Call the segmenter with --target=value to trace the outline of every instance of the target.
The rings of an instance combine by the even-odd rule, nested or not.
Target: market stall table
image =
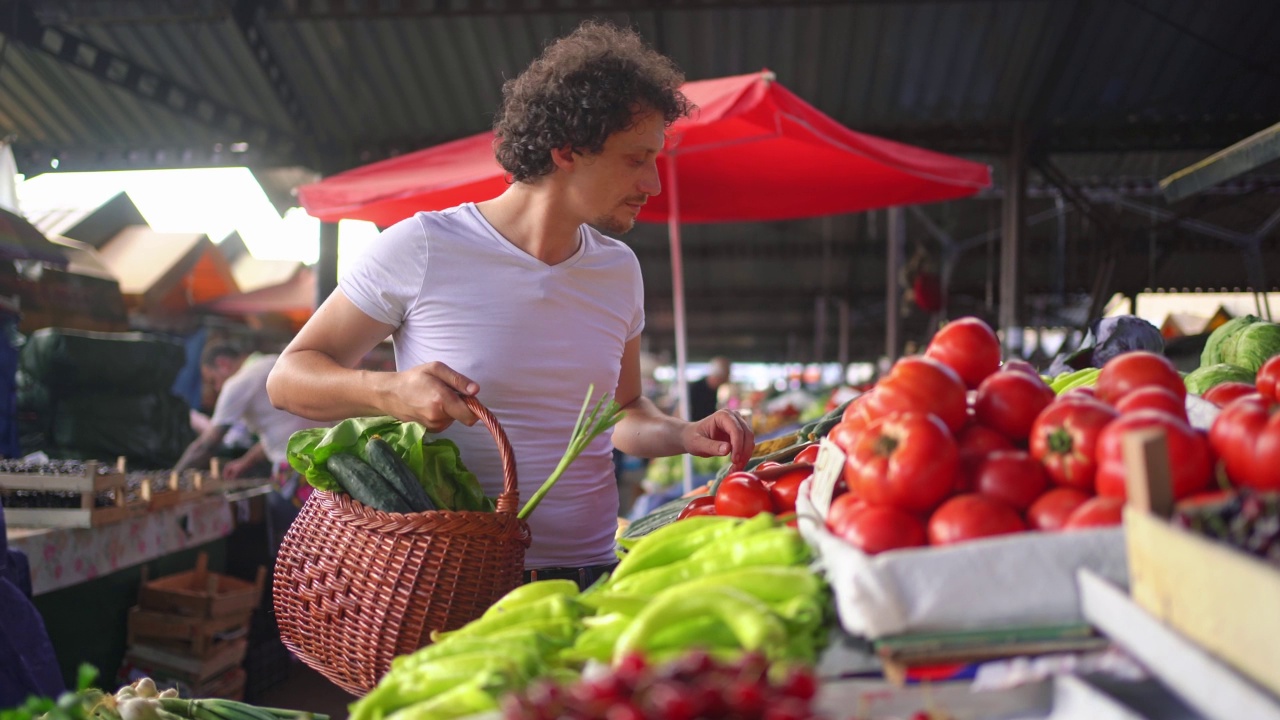
[[[8,546],[26,553],[31,565],[33,595],[37,596],[74,585],[166,555],[193,548],[224,537],[233,530],[230,505],[225,497],[215,494],[194,502],[147,513],[96,528],[28,528],[8,526],[7,531]]]

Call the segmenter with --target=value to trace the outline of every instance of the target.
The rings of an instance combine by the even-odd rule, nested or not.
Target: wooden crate
[[[78,493],[79,507],[56,508],[23,507],[15,503],[5,502],[5,518],[10,526],[20,527],[91,528],[120,521],[147,511],[149,503],[140,496],[132,497],[128,489],[126,476],[118,470],[100,474],[98,461],[85,461],[81,475],[45,474],[37,472],[0,472],[0,492],[7,494],[19,491]],[[112,493],[113,502],[110,506],[97,507],[97,497],[104,492]]]
[[[213,618],[200,618],[148,610],[141,607],[135,607],[130,610],[128,625],[128,641],[131,645],[142,643],[196,657],[204,657],[217,653],[226,643],[247,636],[253,609]]]
[[[171,613],[199,618],[219,618],[252,610],[257,607],[262,597],[265,580],[265,568],[260,566],[255,583],[207,571],[207,554],[199,553],[195,569],[148,581],[145,575],[139,593],[138,607],[151,611]]]
[[[1136,604],[1276,695],[1280,695],[1280,568],[1215,540],[1186,531],[1167,522],[1173,506],[1165,437],[1157,430],[1131,433],[1124,441],[1129,503],[1125,510],[1125,531],[1130,571],[1130,592]]]
[[[222,483],[214,472],[190,471],[181,474],[174,471],[163,473],[143,473],[140,488],[150,510],[154,511],[197,500],[208,494],[221,491]]]

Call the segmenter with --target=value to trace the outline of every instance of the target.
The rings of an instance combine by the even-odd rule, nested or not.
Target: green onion
[[[587,411],[594,389],[593,383],[589,387],[573,431],[567,450],[552,473],[543,483],[517,515],[521,519],[526,519],[533,511],[570,465],[595,438],[618,423],[625,415],[621,408],[607,393],[602,395],[588,416]]]

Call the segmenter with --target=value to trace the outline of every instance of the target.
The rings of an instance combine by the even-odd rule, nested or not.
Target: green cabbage
[[[1202,395],[1212,387],[1225,382],[1241,382],[1253,384],[1256,374],[1244,368],[1226,363],[1220,363],[1212,365],[1203,366],[1186,375],[1184,381],[1188,392],[1197,395]]]
[[[1276,355],[1280,355],[1280,325],[1268,322],[1259,322],[1248,325],[1237,337],[1234,346],[1234,363],[1255,374],[1267,360]]]
[[[1230,320],[1213,331],[1207,340],[1201,358],[1201,366],[1208,366],[1226,362],[1232,362],[1228,357],[1228,352],[1234,357],[1234,349],[1237,335],[1250,325],[1258,322],[1262,319],[1252,315],[1244,315]]]

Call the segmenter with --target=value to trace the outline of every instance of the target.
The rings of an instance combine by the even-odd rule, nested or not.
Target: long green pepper
[[[733,530],[744,522],[738,518],[714,516],[694,516],[663,527],[646,536],[625,555],[611,575],[611,580],[617,581],[638,571],[670,564],[684,559]]]
[[[706,616],[717,618],[730,629],[743,649],[763,652],[768,657],[775,657],[786,642],[786,631],[781,620],[774,615],[767,605],[745,593],[731,588],[720,587],[714,589],[664,593],[631,622],[616,642],[614,657],[615,663],[630,652],[645,652],[653,638],[666,628],[691,619]],[[693,647],[699,639],[691,634],[686,637],[672,640],[685,640],[684,647]]]
[[[612,584],[609,591],[621,595],[650,596],[700,577],[737,568],[755,566],[791,566],[806,563],[810,556],[809,550],[798,533],[790,528],[783,527],[739,538],[735,543],[724,542],[702,549],[686,560],[670,565],[642,571]]]

